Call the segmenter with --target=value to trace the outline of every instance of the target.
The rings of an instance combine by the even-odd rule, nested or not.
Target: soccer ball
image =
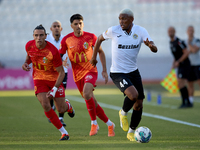
[[[135,139],[138,143],[148,143],[152,137],[152,133],[149,128],[145,127],[146,126],[142,126],[138,128],[137,128],[134,135]]]

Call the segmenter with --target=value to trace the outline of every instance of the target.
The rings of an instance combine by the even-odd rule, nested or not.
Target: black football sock
[[[134,130],[136,129],[140,122],[142,117],[142,109],[141,109],[138,111],[137,111],[133,109],[132,116],[131,117],[130,128]]]
[[[53,104],[53,99],[51,99],[50,102],[51,107],[53,107],[54,103]]]
[[[62,118],[64,117],[64,113],[60,114],[62,113],[59,113],[59,117],[63,117]]]
[[[181,87],[180,91],[182,99],[182,104],[185,105],[185,101],[187,101],[188,104],[190,104],[188,90],[186,86],[182,88]]]
[[[128,112],[133,106],[135,102],[131,100],[126,96],[124,100],[123,107],[122,108],[124,112]]]

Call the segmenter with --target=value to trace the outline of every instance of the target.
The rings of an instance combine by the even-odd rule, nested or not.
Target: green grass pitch
[[[152,132],[152,138],[150,142],[142,144],[141,143],[131,142],[126,138],[126,133],[120,128],[118,112],[123,103],[123,94],[114,86],[97,86],[94,92],[96,98],[103,108],[108,117],[115,123],[115,137],[107,137],[108,132],[107,125],[97,118],[100,129],[97,135],[91,137],[89,136],[90,126],[90,118],[83,100],[77,90],[66,90],[66,96],[70,101],[75,109],[76,113],[75,117],[71,118],[65,113],[64,120],[67,125],[66,129],[69,133],[70,137],[70,141],[59,141],[61,134],[53,125],[48,122],[41,106],[37,99],[34,95],[34,91],[0,91],[0,150],[67,150],[65,149],[74,150],[133,150],[184,150],[200,149],[200,103],[198,93],[197,91],[193,108],[181,109],[177,109],[181,102],[179,94],[171,94],[169,93],[159,85],[146,85],[144,87],[146,92],[150,90],[152,97],[151,101],[144,100],[143,116],[139,126],[148,126]],[[162,97],[160,106],[157,103],[157,96],[159,93]],[[131,113],[127,115],[130,122]],[[170,118],[172,120],[166,120],[166,118]]]

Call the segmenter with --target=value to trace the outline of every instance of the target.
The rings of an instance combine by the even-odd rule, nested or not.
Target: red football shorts
[[[90,83],[95,87],[97,86],[95,85],[98,75],[98,73],[96,72],[88,72],[82,79],[76,82],[75,82],[77,86],[77,87],[79,90],[79,91],[83,97],[83,88],[85,83]]]
[[[34,80],[34,84],[35,94],[36,95],[39,93],[44,93],[44,92],[46,93],[50,91],[54,86],[56,81],[39,80]],[[65,90],[63,84],[61,84],[58,89],[55,95],[55,97],[65,97]]]

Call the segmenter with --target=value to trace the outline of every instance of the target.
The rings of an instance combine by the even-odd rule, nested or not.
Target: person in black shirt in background
[[[174,57],[174,61],[172,67],[173,68],[178,68],[177,72],[178,84],[179,87],[182,100],[182,103],[179,108],[193,107],[189,100],[189,98],[187,86],[186,86],[189,75],[190,69],[190,62],[188,58],[189,53],[187,50],[186,44],[181,40],[177,37],[175,35],[175,28],[173,27],[169,27],[168,30],[168,34],[170,38],[170,48],[172,53]]]

